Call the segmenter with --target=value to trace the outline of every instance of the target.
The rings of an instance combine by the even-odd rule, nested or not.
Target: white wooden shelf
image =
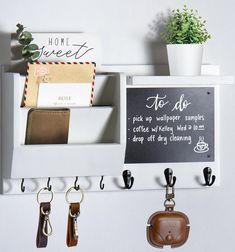
[[[70,123],[68,144],[60,145],[24,145],[28,110],[30,109],[20,107],[23,91],[25,78],[15,73],[4,73],[2,83],[2,169],[4,178],[32,178],[82,176],[117,175],[121,174],[124,164],[126,134],[125,129],[126,120],[125,103],[125,95],[126,91],[125,86],[126,80],[124,76],[120,74],[114,74],[98,75],[95,82],[94,101],[94,107],[80,108],[70,108]]]
[[[219,85],[230,85],[234,83],[234,77],[232,76],[129,76],[128,79],[128,84],[133,85],[140,85],[144,86],[151,85],[178,85],[182,86],[187,85],[200,85],[200,86],[204,85],[208,86]]]

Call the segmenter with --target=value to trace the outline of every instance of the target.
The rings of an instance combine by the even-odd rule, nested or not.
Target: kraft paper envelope
[[[50,62],[37,62],[35,63],[28,63],[28,68],[23,99],[22,106],[31,107],[36,107],[37,104],[39,85],[43,83],[73,83],[78,85],[82,85],[84,83],[91,83],[91,95],[90,104],[92,104],[93,93],[95,73],[95,63],[91,62],[83,62],[85,63],[80,62],[68,63],[60,62],[56,63]]]

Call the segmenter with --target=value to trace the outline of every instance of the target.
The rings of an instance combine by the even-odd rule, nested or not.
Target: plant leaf
[[[34,44],[30,44],[29,43],[28,48],[30,51],[34,51],[39,49],[38,45]]]
[[[31,61],[35,61],[39,58],[40,54],[40,52],[39,51],[35,51],[31,57]]]

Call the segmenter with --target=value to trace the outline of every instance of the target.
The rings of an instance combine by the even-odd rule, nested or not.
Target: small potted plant
[[[193,9],[189,10],[185,4],[182,10],[177,9],[172,11],[167,21],[165,29],[161,34],[164,40],[166,41],[170,75],[189,75],[193,76],[201,74],[201,70],[203,51],[203,45],[207,40],[211,38],[206,29],[205,26],[206,21],[199,16],[198,11]]]

